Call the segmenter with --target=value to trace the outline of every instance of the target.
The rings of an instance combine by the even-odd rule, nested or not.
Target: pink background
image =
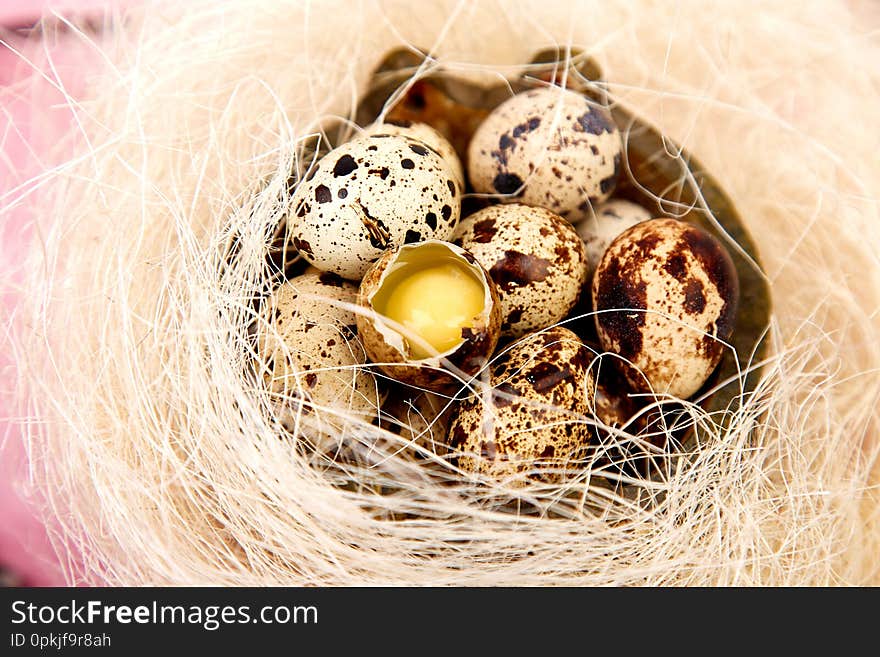
[[[26,62],[14,50],[35,62],[38,68],[52,77],[74,97],[82,93],[84,79],[97,53],[69,34],[59,33],[42,40],[38,33],[12,32],[10,28],[24,28],[34,24],[46,9],[67,14],[94,13],[103,5],[109,6],[112,0],[0,0],[0,37],[7,45],[0,44],[0,207],[5,207],[20,194],[13,191],[49,166],[48,150],[70,127],[71,113],[61,105],[63,97],[53,85],[35,75],[34,67]],[[26,457],[14,407],[9,398],[16,393],[16,379],[3,326],[0,326],[0,568],[7,571],[21,584],[39,586],[65,584],[62,573],[34,504],[37,493],[28,482]],[[27,198],[0,217],[0,303],[4,322],[17,302],[15,272],[29,239],[30,210]],[[47,54],[52,58],[55,68],[54,74],[44,64]]]

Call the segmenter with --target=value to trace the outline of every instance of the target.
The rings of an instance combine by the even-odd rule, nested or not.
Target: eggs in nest
[[[703,229],[681,221],[653,217],[647,209],[624,199],[610,199],[622,170],[621,137],[608,110],[581,94],[551,86],[519,93],[491,111],[473,135],[467,151],[467,176],[475,192],[492,195],[496,202],[460,219],[466,181],[459,154],[441,133],[426,124],[371,124],[361,135],[325,154],[295,190],[288,219],[292,246],[318,270],[285,282],[266,303],[260,317],[273,338],[259,338],[265,381],[285,399],[284,418],[307,414],[306,407],[342,402],[366,418],[380,407],[373,371],[412,388],[408,406],[387,402],[382,417],[394,419],[408,439],[470,473],[520,484],[529,479],[558,483],[584,466],[591,448],[615,439],[612,429],[644,427],[644,420],[629,421],[643,404],[630,395],[648,392],[687,397],[699,391],[717,365],[733,326],[738,296],[736,270],[724,247]],[[592,300],[600,347],[611,354],[622,388],[608,388],[593,372],[597,352],[563,324],[584,299]],[[340,309],[335,301],[355,302],[359,310]],[[326,292],[325,304],[302,291]]]

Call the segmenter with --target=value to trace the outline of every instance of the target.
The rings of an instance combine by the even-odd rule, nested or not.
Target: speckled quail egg
[[[615,385],[607,381],[597,381],[595,399],[595,414],[602,423],[610,427],[617,428],[631,425],[632,421],[644,401],[640,404],[638,399],[631,396],[630,392],[625,386]],[[630,426],[629,431],[635,433],[634,429]]]
[[[431,238],[444,239],[450,237],[459,220],[461,196],[454,171],[444,158],[421,141],[404,136],[375,134],[356,138],[325,155],[296,189],[291,202],[293,217],[291,235],[294,247],[311,263],[323,271],[330,271],[350,280],[359,280],[370,266],[387,249]]]
[[[430,240],[387,251],[362,279],[357,302],[369,312],[357,315],[358,331],[370,359],[387,375],[404,383],[428,390],[441,391],[457,386],[479,371],[492,355],[500,334],[501,306],[496,287],[489,276],[470,253],[456,245],[438,240]]]
[[[456,230],[454,241],[470,252],[489,273],[498,288],[502,306],[502,336],[517,337],[533,330],[547,327],[563,319],[576,304],[587,275],[584,245],[571,224],[549,210],[518,204],[506,204],[488,207],[464,219]]]
[[[519,93],[495,108],[475,132],[468,149],[467,168],[471,183],[476,192],[508,195],[501,200],[516,201],[547,208],[573,222],[589,215],[591,206],[601,203],[613,192],[621,170],[622,145],[618,130],[609,112],[581,94],[556,87],[545,87]]]
[[[350,420],[369,422],[375,417],[379,402],[375,377],[366,369],[358,367],[366,362],[366,354],[356,335],[355,313],[333,304],[339,302],[352,304],[356,302],[356,286],[331,273],[300,275],[281,285],[264,301],[256,327],[257,368],[273,398],[278,419],[289,432],[298,431],[320,450],[333,448],[336,437]]]
[[[594,427],[595,460],[590,463],[595,474],[599,472],[620,473],[632,477],[645,477],[652,468],[661,465],[661,459],[666,454],[665,447],[671,424],[663,408],[648,406],[648,398],[638,397],[630,392],[625,382],[610,381],[600,376],[596,386],[596,415],[605,426],[598,425]]]
[[[737,307],[739,286],[736,270],[729,254],[720,242],[702,228],[675,219],[653,219],[635,225],[619,236],[609,247],[600,261],[592,283],[592,294],[597,332],[603,348],[625,358],[631,365],[616,358],[629,386],[635,391],[664,393],[683,398],[691,396],[702,386],[720,360],[724,349],[723,342],[732,334]]]
[[[426,123],[403,121],[396,121],[392,122],[372,124],[365,129],[365,133],[369,135],[378,135],[383,134],[398,135],[419,140],[437,153],[448,163],[455,174],[455,178],[459,185],[459,192],[463,191],[465,187],[465,176],[463,166],[457,153],[452,145],[442,134]]]
[[[560,326],[524,336],[499,357],[492,367],[490,387],[461,402],[450,426],[449,439],[450,447],[457,456],[457,464],[465,471],[484,474],[499,480],[509,479],[512,486],[523,485],[527,477],[553,482],[562,481],[568,468],[577,467],[577,460],[585,458],[591,435],[587,419],[594,392],[594,383],[590,366],[594,355],[573,332]]]
[[[588,216],[576,224],[577,231],[585,245],[588,264],[588,277],[591,277],[599,261],[607,248],[616,237],[627,229],[636,224],[652,218],[652,214],[647,209],[633,202],[621,199],[612,199],[595,208],[595,213]]]
[[[448,397],[425,391],[403,390],[404,386],[400,386],[401,390],[397,390],[395,395],[389,396],[388,402],[382,408],[383,415],[387,414],[391,419],[388,427],[399,434],[403,439],[412,443],[414,447],[406,452],[417,457],[429,456],[428,452],[441,456],[447,452],[446,438],[451,412],[458,402]]]

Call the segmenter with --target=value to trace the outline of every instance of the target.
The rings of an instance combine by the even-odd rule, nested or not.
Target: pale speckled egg
[[[458,155],[451,143],[439,132],[429,125],[421,122],[396,121],[392,122],[372,124],[365,129],[365,133],[369,135],[376,135],[383,134],[398,135],[419,140],[437,153],[448,163],[455,174],[455,178],[459,185],[459,192],[463,191],[465,187],[465,179],[464,168]]]
[[[291,201],[292,215],[291,238],[294,246],[304,258],[323,271],[329,271],[351,280],[360,280],[366,271],[387,249],[432,238],[445,239],[451,236],[459,220],[461,197],[455,173],[443,157],[419,140],[399,135],[371,135],[357,138],[338,147],[323,157],[297,188]]]
[[[502,311],[497,289],[492,280],[473,255],[455,244],[436,240],[430,240],[387,251],[368,271],[361,282],[358,294],[358,303],[368,311],[357,316],[358,331],[370,360],[386,375],[405,384],[425,390],[443,392],[460,387],[463,381],[480,371],[491,357],[499,340]],[[415,354],[413,346],[403,333],[387,321],[379,304],[388,287],[410,266],[417,269],[436,260],[451,258],[468,270],[478,283],[482,299],[481,310],[471,325],[461,329],[459,341],[447,350],[424,357]]]
[[[502,306],[502,336],[518,337],[530,331],[547,327],[561,320],[574,308],[587,277],[587,262],[583,243],[571,224],[549,210],[518,204],[505,204],[488,207],[465,218],[456,230],[454,241],[472,254],[489,273],[498,288]]]
[[[281,285],[264,301],[256,327],[257,368],[273,397],[278,418],[288,431],[294,431],[298,421],[300,432],[319,450],[332,449],[336,444],[335,436],[339,435],[349,420],[369,422],[376,416],[379,400],[375,378],[369,370],[358,366],[366,364],[366,353],[356,335],[356,319],[353,311],[335,306],[334,302],[355,303],[357,290],[354,285],[331,273],[310,273],[295,277]],[[338,409],[336,415],[329,409]]]
[[[492,367],[490,388],[462,401],[450,425],[449,443],[459,467],[468,472],[478,473],[519,486],[529,478],[553,482],[561,481],[570,468],[578,468],[578,461],[586,457],[591,435],[587,419],[594,392],[594,382],[590,365],[594,355],[573,332],[560,326],[525,336],[499,357]]]
[[[595,212],[576,224],[577,231],[585,245],[588,264],[588,276],[592,276],[598,263],[605,251],[614,239],[627,229],[636,224],[652,218],[652,214],[645,208],[633,202],[621,199],[612,199],[595,208]]]
[[[507,195],[501,200],[515,201],[547,208],[573,222],[589,215],[591,206],[602,202],[614,191],[621,169],[622,146],[618,130],[609,112],[581,94],[556,87],[545,87],[519,93],[495,108],[477,129],[468,147],[467,170],[472,186],[476,192]]]
[[[729,254],[720,242],[702,228],[675,219],[653,219],[635,225],[619,236],[609,247],[600,261],[592,282],[592,294],[597,332],[603,348],[621,356],[632,364],[615,359],[629,386],[635,391],[668,394],[682,398],[690,397],[703,385],[722,357],[725,341],[732,333],[737,309],[739,286],[736,270]]]

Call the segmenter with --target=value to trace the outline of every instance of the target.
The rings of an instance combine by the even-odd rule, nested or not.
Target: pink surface
[[[109,4],[107,0],[0,0],[0,25],[6,26],[21,27],[32,25],[41,14],[53,12],[68,15],[74,13],[91,12]]]
[[[33,68],[9,47],[0,44],[0,210],[0,301],[0,463],[0,568],[8,570],[24,584],[37,586],[65,584],[57,558],[49,543],[48,532],[37,511],[39,492],[29,482],[27,461],[18,418],[21,414],[10,399],[18,393],[17,378],[5,332],[5,324],[20,299],[17,289],[20,278],[17,272],[30,239],[34,195],[27,195],[9,210],[9,204],[22,196],[22,192],[30,188],[28,181],[51,165],[49,151],[70,128],[71,114],[62,104],[63,96],[53,85],[34,74]],[[46,50],[54,62],[58,81],[74,97],[82,92],[84,78],[95,55],[79,41],[62,34],[54,36],[45,45],[38,36],[25,37],[0,31],[1,39],[34,61],[45,61]],[[31,25],[45,7],[93,9],[99,2],[91,0],[60,2],[23,0],[0,0],[0,26]],[[46,65],[39,68],[47,73]]]

